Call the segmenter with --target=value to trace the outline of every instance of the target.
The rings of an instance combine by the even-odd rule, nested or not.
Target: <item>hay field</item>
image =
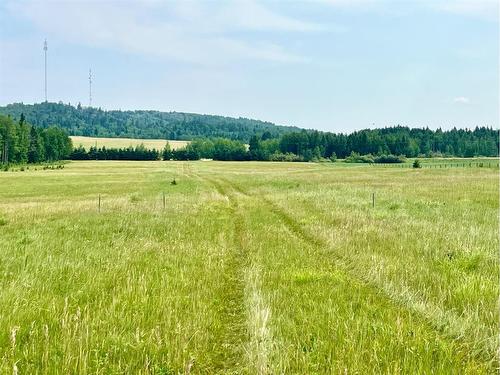
[[[61,170],[0,172],[0,373],[38,374],[53,373],[108,374],[280,374],[430,374],[490,374],[498,367],[498,231],[499,185],[497,168],[404,169],[362,165],[237,162],[87,162],[70,162]]]
[[[172,149],[182,148],[189,142],[187,141],[167,140],[157,139],[143,139],[121,138],[104,138],[96,137],[74,136],[69,136],[72,140],[74,147],[81,145],[87,150],[92,146],[111,148],[125,148],[129,146],[136,146],[142,144],[149,149],[153,149],[162,150],[167,142],[169,143]]]

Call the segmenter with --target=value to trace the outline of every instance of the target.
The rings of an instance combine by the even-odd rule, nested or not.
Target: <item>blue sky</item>
[[[282,124],[340,132],[349,132],[357,129],[398,125],[435,128],[472,127],[478,125],[499,126],[499,12],[496,0],[323,0],[302,2],[222,1],[42,1],[6,1],[0,2],[0,105],[15,102],[43,102],[43,39],[48,39],[48,100],[88,104],[88,69],[93,70],[93,105],[108,109],[149,109],[192,112],[262,119]]]

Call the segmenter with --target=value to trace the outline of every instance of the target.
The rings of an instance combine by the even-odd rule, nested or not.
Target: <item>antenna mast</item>
[[[47,52],[48,48],[47,41],[45,38],[44,44],[44,48],[43,46],[44,51],[45,67],[44,75],[45,77],[45,102],[47,102]]]
[[[90,68],[89,70],[89,107],[93,106],[92,105],[92,73]]]

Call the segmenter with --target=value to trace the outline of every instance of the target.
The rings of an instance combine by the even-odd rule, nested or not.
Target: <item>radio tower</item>
[[[45,102],[47,102],[47,52],[48,48],[47,41],[45,38],[44,45],[44,49],[45,67],[44,75],[45,77]]]
[[[93,106],[92,105],[92,73],[90,68],[89,70],[89,107]]]

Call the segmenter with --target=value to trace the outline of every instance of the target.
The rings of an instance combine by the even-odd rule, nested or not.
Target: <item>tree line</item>
[[[21,114],[19,121],[14,121],[11,117],[0,115],[0,163],[5,164],[13,163],[15,164],[36,163],[61,160],[68,158],[72,151],[72,144],[71,140],[65,131],[56,126],[51,126],[43,129],[33,126],[26,121],[25,117]]]
[[[94,147],[90,147],[88,151],[81,145],[76,148],[74,148],[69,157],[72,160],[131,160],[135,161],[146,160],[159,160],[161,155],[159,151],[155,149],[148,149],[142,144],[135,147],[130,146],[126,148],[107,148],[103,146],[99,148]]]
[[[197,160],[202,158],[226,161],[243,161],[247,160],[268,161],[314,161],[343,159],[347,162],[356,163],[403,163],[407,157],[453,157],[498,156],[499,132],[491,128],[477,128],[473,130],[453,129],[449,131],[422,129],[411,129],[403,127],[357,131],[348,135],[306,130],[285,134],[278,138],[273,138],[267,133],[251,136],[248,145],[241,141],[224,138],[204,139],[195,139],[183,148],[173,150],[168,143],[163,151],[146,150],[143,145],[121,149],[91,148],[87,151],[81,147],[74,150],[71,159],[80,160]]]
[[[202,139],[193,141],[184,148],[172,151],[168,147],[164,153],[164,159],[187,160],[196,160],[202,158],[221,160],[301,161],[333,160],[341,158],[349,162],[382,163],[402,163],[406,157],[471,157],[478,156],[493,157],[499,155],[499,131],[492,128],[478,127],[473,130],[461,129],[453,129],[448,131],[424,129],[413,129],[398,126],[390,128],[363,130],[346,135],[315,131],[305,131],[287,133],[278,138],[271,138],[268,134],[254,135],[249,139],[248,147],[240,141],[225,139]]]
[[[81,145],[74,149],[68,157],[72,160],[171,160],[198,160],[202,158],[207,158],[217,160],[236,160],[238,161],[249,160],[246,146],[243,142],[222,138],[216,139],[199,139],[189,143],[183,148],[172,150],[168,142],[162,152],[155,149],[148,149],[142,144],[133,147],[121,148],[91,147],[87,150]]]
[[[382,129],[370,129],[354,132],[350,134],[338,134],[315,131],[304,131],[285,134],[279,139],[279,152],[284,153],[292,153],[307,161],[316,158],[330,158],[334,157],[345,158],[353,153],[376,156],[385,155],[401,155],[407,157],[436,157],[445,156],[454,157],[498,156],[499,144],[499,131],[488,127],[477,127],[473,130],[453,128],[449,131],[412,128],[398,126]],[[266,147],[259,146],[259,140],[254,138],[255,150],[266,149]]]

